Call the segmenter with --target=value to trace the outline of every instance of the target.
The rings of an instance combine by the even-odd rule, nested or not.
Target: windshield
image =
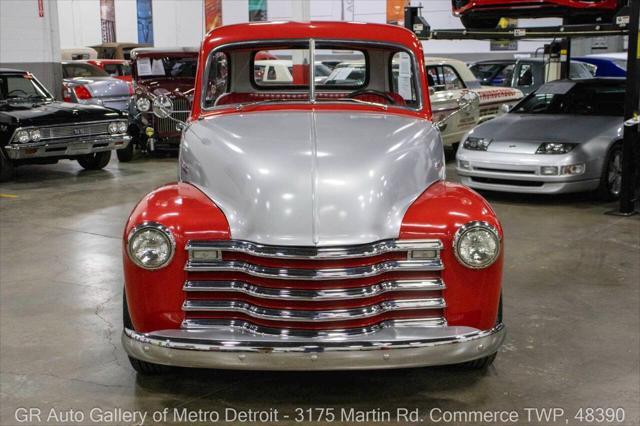
[[[52,98],[45,88],[38,83],[30,74],[16,74],[14,75],[0,75],[0,100],[24,100],[45,99]]]
[[[418,79],[419,75],[415,70],[415,59],[412,53],[397,46],[381,44],[372,45],[349,41],[293,40],[289,41],[263,41],[258,48],[254,45],[225,47],[214,50],[208,60],[204,78],[202,107],[206,109],[234,105],[273,103],[329,102],[352,103],[365,103],[384,107],[393,106],[415,109],[421,107]]]
[[[135,63],[137,76],[141,78],[157,78],[161,77],[174,78],[195,78],[197,69],[197,57],[193,56],[185,57],[165,56],[167,57],[139,57]]]
[[[616,116],[624,116],[624,104],[625,88],[623,84],[617,85],[557,83],[544,85],[537,91],[528,96],[513,109],[512,113],[541,114],[558,114]]]
[[[80,63],[67,63],[63,65],[63,78],[75,78],[98,77],[109,77],[109,74],[100,68],[96,66],[90,64]]]

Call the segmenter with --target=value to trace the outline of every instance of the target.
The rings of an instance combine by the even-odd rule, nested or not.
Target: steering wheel
[[[14,89],[8,92],[8,96],[10,96],[16,92],[20,92],[27,96],[28,96],[28,93],[25,91],[21,89]]]
[[[361,89],[350,93],[347,97],[350,98],[354,98],[360,95],[366,94],[370,94],[378,96],[384,98],[389,104],[394,105],[396,104],[395,100],[389,95],[388,94],[381,91],[376,90],[372,89]]]

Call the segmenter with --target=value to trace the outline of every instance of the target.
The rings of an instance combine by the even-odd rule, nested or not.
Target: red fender
[[[445,315],[449,325],[471,326],[480,329],[489,329],[495,326],[500,296],[503,262],[502,228],[495,213],[486,200],[472,190],[462,185],[441,181],[429,187],[413,204],[405,214],[400,231],[400,239],[414,239],[437,238],[443,242],[444,248],[441,253],[445,269],[441,272],[446,288],[444,295],[447,305]],[[471,221],[484,221],[497,228],[501,240],[500,255],[496,262],[484,269],[472,269],[464,266],[456,258],[453,252],[453,238],[458,228]]]
[[[130,316],[136,331],[145,332],[164,329],[179,329],[184,316],[181,308],[184,298],[182,287],[186,277],[184,270],[187,254],[184,248],[189,239],[230,239],[229,225],[223,213],[213,202],[194,186],[184,183],[177,183],[160,187],[143,198],[131,213],[124,231],[123,246],[123,256],[125,287]],[[157,222],[170,229],[175,239],[176,247],[174,257],[167,267],[156,270],[147,270],[139,267],[132,262],[126,252],[127,237],[134,227],[145,222]]]

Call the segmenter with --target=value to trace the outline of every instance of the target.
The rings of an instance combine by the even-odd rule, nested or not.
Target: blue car
[[[627,62],[626,53],[620,54],[614,53],[609,56],[601,55],[593,55],[576,58],[574,59],[594,65],[596,69],[595,77],[626,77],[627,71],[626,73]]]

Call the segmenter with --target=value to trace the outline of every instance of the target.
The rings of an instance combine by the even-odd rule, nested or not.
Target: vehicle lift
[[[545,46],[545,55],[553,61],[562,61],[560,76],[565,79],[569,74],[569,65],[571,58],[570,39],[575,38],[597,37],[619,35],[628,35],[627,85],[625,100],[623,148],[622,181],[620,201],[618,209],[608,214],[630,216],[639,213],[636,209],[640,196],[640,43],[639,39],[640,27],[640,0],[629,0],[627,5],[618,12],[611,23],[601,23],[539,27],[495,29],[433,29],[421,14],[422,6],[405,6],[405,27],[414,32],[420,40],[509,40],[532,39],[554,39],[552,43]]]

